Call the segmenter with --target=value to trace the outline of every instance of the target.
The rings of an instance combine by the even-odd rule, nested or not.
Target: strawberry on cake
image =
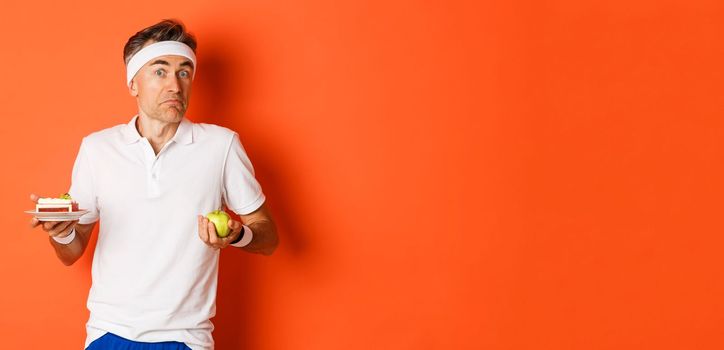
[[[78,211],[78,203],[73,201],[69,194],[67,193],[57,198],[39,198],[36,204],[36,212],[71,212]]]

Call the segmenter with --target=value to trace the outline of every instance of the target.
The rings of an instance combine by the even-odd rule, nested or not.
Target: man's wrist
[[[58,243],[66,245],[71,243],[74,239],[76,235],[75,230],[76,229],[72,228],[69,235],[68,235],[64,237],[57,237],[53,236],[52,238]]]
[[[244,225],[243,224],[239,235],[237,238],[231,242],[230,241],[230,245],[236,244],[243,238],[245,229]]]
[[[252,231],[248,226],[244,225],[242,225],[242,230],[238,237],[232,242],[229,244],[232,246],[239,247],[239,248],[243,247],[247,245],[251,242],[253,235]]]

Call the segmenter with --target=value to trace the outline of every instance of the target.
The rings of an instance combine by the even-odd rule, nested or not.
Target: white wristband
[[[241,248],[247,245],[251,242],[253,235],[252,231],[248,226],[244,225],[243,226],[243,235],[242,239],[238,242],[234,244],[231,244],[232,246]]]
[[[68,236],[60,238],[53,236],[52,238],[57,242],[66,245],[70,243],[74,240],[75,236],[75,229],[73,228]]]

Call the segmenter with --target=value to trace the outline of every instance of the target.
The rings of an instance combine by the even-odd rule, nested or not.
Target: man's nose
[[[178,92],[180,89],[180,82],[177,76],[173,75],[167,79],[167,87],[168,91]]]

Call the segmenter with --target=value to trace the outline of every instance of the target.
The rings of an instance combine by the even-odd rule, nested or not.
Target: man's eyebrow
[[[171,65],[166,61],[161,59],[158,59],[154,61],[149,65],[152,66],[158,64],[169,66]],[[189,67],[193,69],[194,67],[192,62],[187,60],[181,63],[180,66],[185,66]]]
[[[170,65],[167,61],[159,59],[155,60],[153,63],[149,64],[152,65],[150,66],[158,64],[167,65],[167,66]]]

